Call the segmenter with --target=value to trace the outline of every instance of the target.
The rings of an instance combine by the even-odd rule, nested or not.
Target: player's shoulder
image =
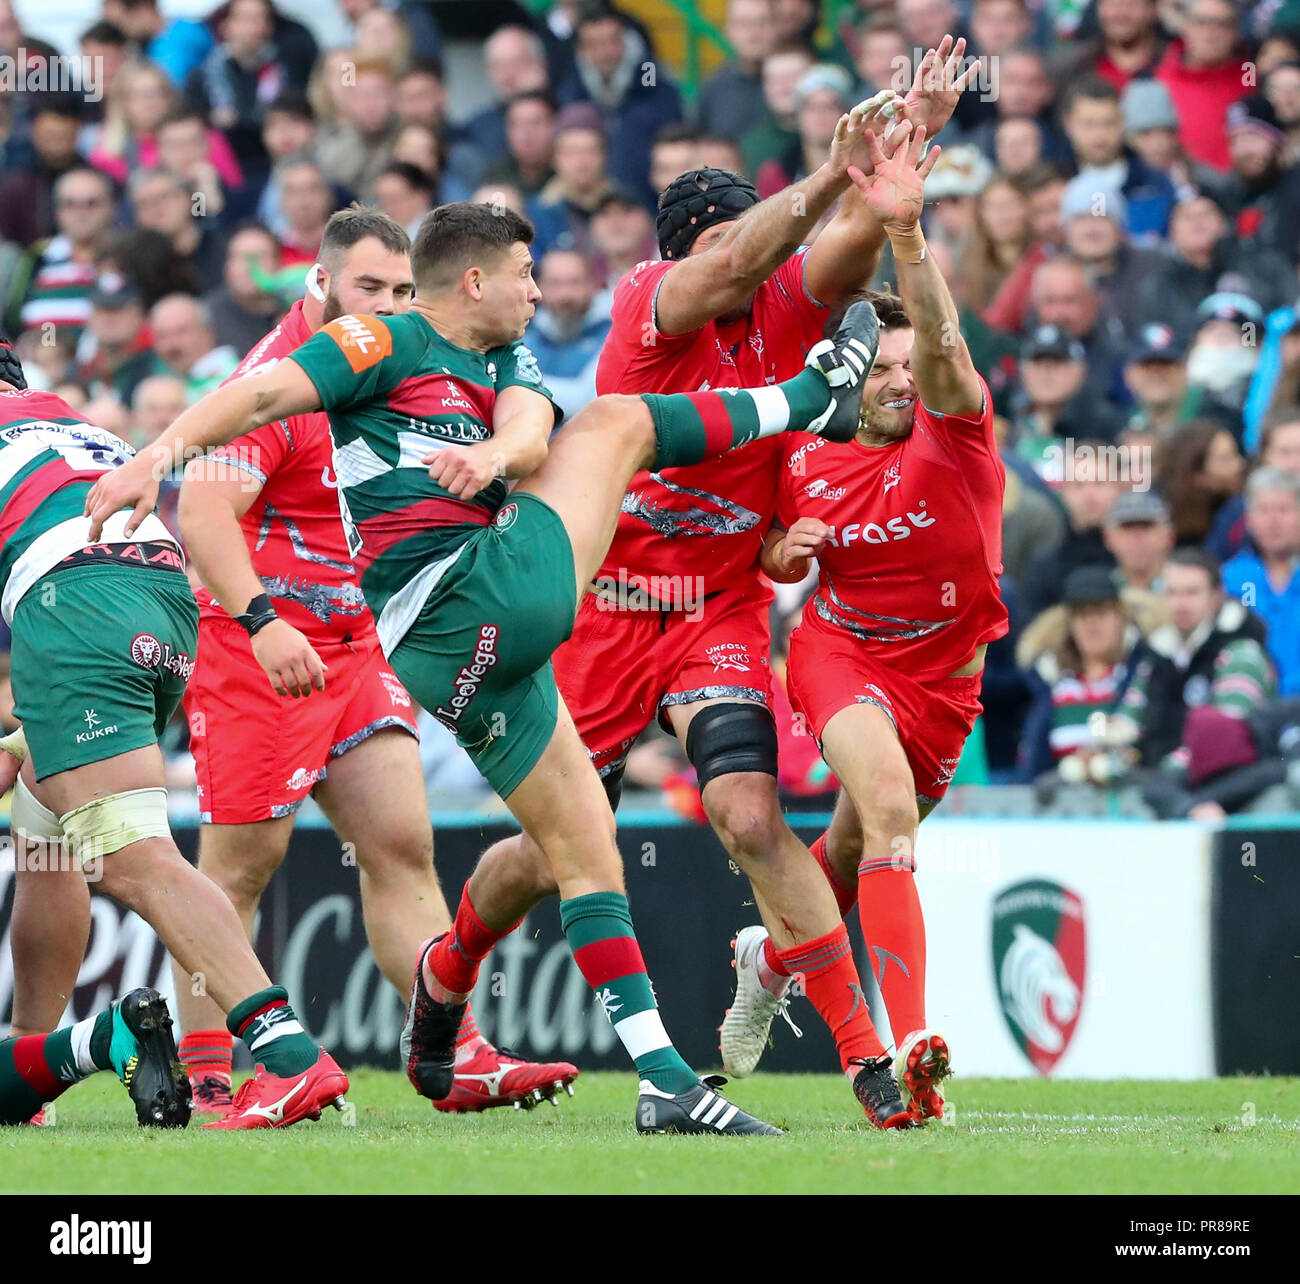
[[[431,328],[416,313],[388,316],[348,314],[333,319],[321,327],[315,338],[334,344],[347,360],[350,367],[358,374],[394,357],[407,362],[417,361],[427,350],[433,336]]]
[[[666,274],[675,264],[670,260],[646,260],[637,264],[620,278],[616,284],[613,291],[615,303],[626,300],[630,300],[655,290]]]

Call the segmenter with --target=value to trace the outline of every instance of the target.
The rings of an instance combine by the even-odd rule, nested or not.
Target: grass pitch
[[[1300,1080],[1239,1078],[1191,1083],[954,1080],[950,1089],[953,1123],[906,1133],[878,1133],[860,1120],[845,1081],[832,1076],[764,1075],[728,1086],[736,1102],[790,1131],[784,1138],[640,1137],[632,1130],[635,1078],[624,1074],[584,1074],[557,1110],[543,1104],[529,1113],[500,1109],[476,1115],[445,1116],[415,1097],[401,1074],[361,1070],[352,1074],[350,1125],[335,1111],[283,1131],[250,1133],[168,1132],[138,1129],[122,1087],[107,1073],[74,1088],[59,1101],[55,1128],[0,1128],[0,1193],[98,1194],[103,1193],[627,1193],[1300,1193]]]

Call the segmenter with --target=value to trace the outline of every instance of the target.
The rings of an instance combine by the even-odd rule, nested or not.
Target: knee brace
[[[20,775],[15,785],[11,807],[11,828],[13,833],[34,842],[55,843],[63,838],[63,830],[58,816],[39,801],[27,786]]]
[[[686,753],[696,771],[700,790],[718,776],[746,772],[759,772],[777,777],[778,741],[774,717],[765,706],[751,702],[730,702],[705,707],[692,719],[686,738]]]
[[[83,864],[113,853],[134,842],[153,837],[170,837],[165,789],[160,786],[127,791],[95,799],[63,815],[60,819],[64,836]]]

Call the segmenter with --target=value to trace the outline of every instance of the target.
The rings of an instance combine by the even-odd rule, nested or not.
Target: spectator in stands
[[[369,14],[391,12],[400,18],[405,31],[405,37],[415,56],[422,59],[438,59],[442,53],[442,36],[431,5],[404,0],[385,9],[385,0],[339,0],[339,6],[350,23],[359,42]]]
[[[488,166],[483,178],[484,183],[507,183],[519,189],[527,197],[535,197],[554,177],[553,158],[555,142],[556,110],[553,99],[546,91],[529,91],[515,97],[506,107],[507,152]]]
[[[55,183],[60,176],[85,164],[78,152],[78,137],[81,119],[81,100],[71,94],[47,93],[37,97],[28,125],[32,153],[22,167],[11,169],[0,178],[0,240],[9,240],[22,247],[54,234],[56,227],[53,192]]]
[[[199,294],[200,290],[192,262],[177,251],[170,240],[161,232],[145,227],[130,227],[111,231],[97,257],[97,267],[100,275],[116,272],[130,280],[140,294],[146,311],[162,297],[172,293]]]
[[[1237,242],[1220,207],[1207,197],[1194,195],[1177,203],[1171,216],[1164,261],[1157,265],[1141,286],[1139,310],[1142,322],[1165,322],[1186,333],[1196,328],[1198,305],[1222,286],[1225,276],[1237,279],[1233,289],[1239,292],[1243,284],[1250,295],[1270,310],[1290,300],[1281,291],[1294,291],[1294,274],[1278,256]]]
[[[1040,614],[1025,628],[1017,646],[1017,660],[1026,671],[1034,702],[1023,731],[1020,755],[1022,777],[1030,781],[1055,768],[1058,779],[1067,783],[1107,784],[1126,775],[1133,760],[1150,751],[1133,711],[1123,711],[1122,702],[1133,672],[1132,662],[1146,631],[1154,627],[1158,617],[1151,605],[1136,594],[1122,595],[1109,571],[1103,566],[1084,566],[1065,575],[1061,603]]]
[[[1300,406],[1292,399],[1280,404],[1266,415],[1261,426],[1258,449],[1258,465],[1263,468],[1272,468],[1300,478]],[[1230,497],[1216,513],[1204,547],[1223,563],[1249,545],[1244,498],[1238,494]]]
[[[886,88],[905,94],[910,85],[905,81],[909,71],[909,46],[900,24],[890,10],[882,10],[859,18],[856,31],[856,49],[853,55],[853,65],[858,77],[855,100],[865,100]],[[755,117],[762,114],[761,106]],[[738,129],[736,136],[744,131]]]
[[[206,120],[202,112],[182,103],[171,110],[158,127],[156,137],[158,167],[179,175],[189,183],[196,214],[202,217],[217,218],[226,212],[228,203],[226,186],[211,159]],[[235,190],[242,189],[244,182],[243,171],[238,170]]]
[[[1283,163],[1288,166],[1295,164],[1300,158],[1300,62],[1283,62],[1269,72],[1263,81],[1263,90],[1275,113],[1279,127],[1285,132],[1282,157]]]
[[[136,388],[131,403],[131,429],[130,442],[138,448],[156,439],[184,410],[189,402],[185,381],[168,374],[155,374],[141,381]]]
[[[1114,188],[1116,175],[1122,175],[1119,189],[1126,202],[1126,231],[1136,239],[1157,239],[1164,236],[1174,202],[1174,188],[1168,176],[1152,169],[1135,153],[1127,152],[1124,145],[1124,120],[1118,91],[1112,83],[1097,76],[1088,76],[1072,84],[1066,94],[1063,110],[1064,125],[1079,168],[1079,178],[1097,187]]]
[[[173,295],[158,301],[149,314],[155,354],[166,371],[185,383],[189,405],[224,381],[238,365],[239,357],[232,347],[218,345],[209,311],[203,301],[184,295]]]
[[[793,42],[811,45],[820,19],[820,6],[816,0],[775,0],[777,40],[782,43]]]
[[[283,310],[281,303],[274,293],[259,286],[253,276],[254,268],[268,278],[276,272],[279,259],[279,245],[273,234],[260,224],[252,223],[236,229],[227,245],[222,284],[204,298],[212,320],[216,345],[231,347],[241,358],[267,333]]]
[[[980,122],[964,133],[962,140],[976,145],[988,156],[994,155],[994,138],[999,123],[1008,120],[1032,120],[1039,126],[1043,155],[1050,164],[1068,166],[1072,157],[1069,141],[1055,119],[1054,86],[1046,67],[1043,54],[1032,48],[1025,47],[1011,51],[999,58],[993,116]]]
[[[1035,171],[1042,162],[1044,153],[1043,131],[1037,121],[1026,117],[1010,117],[996,122],[993,144],[993,159],[999,174],[1013,181],[1021,179]]]
[[[1189,815],[1194,818],[1217,819],[1255,795],[1263,781],[1257,779],[1243,792],[1240,772],[1261,758],[1249,722],[1276,694],[1276,676],[1265,647],[1266,628],[1261,619],[1238,600],[1224,596],[1218,561],[1200,549],[1175,549],[1166,564],[1162,598],[1171,622],[1153,630],[1135,661],[1134,676],[1123,702],[1124,712],[1134,717],[1165,753],[1162,777],[1143,793],[1161,815]]]
[[[1121,425],[1118,415],[1086,387],[1087,361],[1085,345],[1056,325],[1039,325],[1022,346],[1020,354],[1020,377],[1023,393],[1023,407],[1013,423],[1013,447],[1017,456],[1032,465],[1040,474],[1059,458],[1064,437],[1101,436],[1115,437]]]
[[[608,294],[599,290],[585,255],[572,250],[555,249],[544,255],[537,280],[543,296],[528,330],[528,344],[538,362],[545,383],[569,419],[596,396],[596,365],[611,324]]]
[[[754,177],[760,198],[766,199],[812,173],[824,162],[828,144],[840,117],[852,107],[852,82],[848,72],[834,64],[819,64],[804,74],[796,89],[796,116],[799,142],[787,149],[779,158],[766,162]]]
[[[84,125],[79,149],[87,155],[97,139],[107,106],[107,98],[117,74],[129,61],[130,47],[126,33],[114,24],[102,19],[89,26],[80,36],[79,44],[82,57],[98,61],[93,64],[101,68],[100,83],[102,95],[97,102],[85,101],[82,119]]]
[[[1004,417],[996,416],[995,429],[1006,474],[1003,508],[1003,562],[1005,575],[1018,585],[1030,563],[1042,550],[1058,545],[1066,532],[1066,523],[1063,509],[1038,473],[1010,449],[1011,427]]]
[[[984,59],[992,57],[1000,59],[1025,44],[1031,37],[1032,20],[1025,0],[973,0],[970,9],[970,36],[968,52]]]
[[[1180,139],[1187,155],[1218,170],[1226,171],[1231,163],[1225,124],[1228,106],[1249,93],[1242,66],[1248,61],[1244,55],[1238,12],[1232,0],[1192,0],[1185,11],[1180,38],[1170,44],[1154,75],[1168,87],[1180,121]]]
[[[441,62],[430,60],[413,62],[396,80],[394,95],[394,106],[398,121],[402,124],[419,124],[427,126],[440,133],[446,128],[445,112],[447,91]]]
[[[796,97],[797,86],[804,75],[817,61],[807,45],[776,47],[763,61],[762,80],[766,111],[763,117],[741,136],[739,143],[746,175],[755,175],[765,162],[777,159],[798,141]]]
[[[590,226],[593,270],[597,279],[606,289],[612,289],[616,282],[639,263],[657,258],[658,252],[654,223],[650,215],[635,193],[612,187],[591,215]]]
[[[1103,541],[1115,560],[1114,578],[1118,587],[1159,592],[1163,585],[1163,574],[1166,562],[1175,542],[1175,534],[1168,505],[1154,491],[1129,489],[1120,492],[1102,524]]]
[[[976,200],[992,178],[994,173],[992,165],[978,149],[968,144],[959,144],[943,149],[925,185],[927,236],[946,245],[959,256],[974,231]]]
[[[355,65],[355,82],[344,99],[344,118],[331,128],[321,130],[315,153],[329,182],[364,196],[368,195],[374,180],[388,162],[397,125],[394,107],[394,87],[391,73],[385,62],[358,58]]]
[[[1135,341],[1128,352],[1123,370],[1124,383],[1134,403],[1127,426],[1130,431],[1165,439],[1174,435],[1186,421],[1198,413],[1199,394],[1191,391],[1186,372],[1186,345],[1171,326],[1152,323],[1139,328]]]
[[[1027,197],[1008,179],[995,176],[976,198],[970,239],[962,255],[963,301],[980,312],[989,304],[1029,247],[1032,235]]]
[[[326,224],[337,203],[320,165],[309,159],[291,159],[281,163],[275,174],[281,197],[280,211],[285,228],[281,236],[281,267],[299,262],[309,264],[315,261]]]
[[[141,169],[153,168],[161,164],[157,131],[175,110],[183,106],[180,96],[161,69],[148,63],[137,62],[126,65],[115,79],[109,99],[105,125],[96,148],[89,156],[90,163],[106,172],[122,185]],[[243,182],[242,171],[229,143],[220,131],[205,124],[207,158],[226,188],[238,188]]]
[[[1098,183],[1092,171],[1072,179],[1063,192],[1061,218],[1065,233],[1065,248],[1086,266],[1101,300],[1103,312],[1118,321],[1126,334],[1137,333],[1140,317],[1140,284],[1161,260],[1158,250],[1131,245],[1125,236],[1126,200],[1118,190]]]
[[[56,235],[47,241],[37,241],[28,252],[11,287],[9,325],[11,334],[20,327],[26,329],[53,327],[67,330],[67,336],[74,344],[90,313],[89,293],[97,274],[95,259],[116,214],[116,200],[110,179],[98,171],[83,167],[67,171],[54,184]],[[20,315],[12,305],[18,290],[23,290]]]
[[[1100,566],[1110,570],[1115,562],[1102,537],[1102,525],[1123,484],[1106,475],[1103,469],[1076,467],[1076,462],[1104,458],[1105,442],[1076,440],[1073,453],[1067,458],[1062,456],[1063,465],[1058,471],[1057,494],[1065,509],[1068,527],[1062,540],[1057,546],[1043,551],[1030,563],[1021,581],[1021,597],[1026,614],[1031,618],[1060,600],[1063,581],[1078,567]]]
[[[649,175],[651,188],[657,197],[675,178],[691,169],[704,167],[699,150],[704,135],[694,126],[685,122],[673,122],[660,129],[652,145]]]
[[[213,224],[195,214],[193,193],[189,181],[177,174],[161,169],[145,170],[134,172],[127,190],[138,226],[162,233],[177,253],[190,262],[200,289],[204,293],[216,288],[222,280],[225,257],[224,240]]]
[[[762,61],[771,51],[778,36],[773,0],[728,0],[724,30],[735,57],[712,74],[701,86],[696,106],[696,117],[702,129],[737,138],[763,114]]]
[[[1285,165],[1283,154],[1286,138],[1270,101],[1261,94],[1239,100],[1229,107],[1227,126],[1233,171],[1221,188],[1220,200],[1232,220],[1238,240],[1252,238],[1256,245],[1275,251],[1294,266],[1298,256],[1296,227],[1300,222],[1300,171]]]
[[[712,135],[702,135],[697,144],[700,165],[705,168],[714,167],[737,173],[743,173],[743,163],[738,144],[733,140]]]
[[[1096,0],[1095,10],[1099,32],[1095,39],[1067,44],[1055,69],[1062,85],[1084,75],[1100,76],[1121,92],[1136,79],[1151,77],[1165,52],[1166,41],[1160,26],[1157,0]]]
[[[395,76],[400,76],[412,62],[412,38],[404,15],[377,3],[356,19],[354,25],[354,46],[359,56],[381,60],[388,64]],[[425,7],[412,5],[412,10]]]
[[[505,209],[509,209],[522,216],[527,217],[524,196],[513,186],[502,184],[486,184],[474,190],[469,199],[477,203],[484,203]]]
[[[404,227],[413,241],[425,216],[437,202],[436,182],[428,173],[406,162],[392,161],[378,176],[374,185],[374,201],[380,210]]]
[[[590,217],[612,185],[608,167],[608,147],[600,111],[588,103],[572,103],[557,118],[554,155],[555,176],[528,206],[537,233],[532,253],[543,256],[551,248],[576,248],[585,254],[590,248]]]
[[[269,0],[230,0],[218,29],[221,41],[186,80],[186,95],[225,136],[242,167],[251,174],[264,174],[269,166],[261,135],[266,108],[289,86],[289,77],[274,38],[273,8]]]
[[[284,231],[284,223],[279,211],[280,199],[279,186],[274,174],[274,168],[290,157],[314,157],[317,132],[315,115],[307,96],[300,89],[290,88],[280,93],[265,109],[262,125],[262,144],[272,171],[267,177],[258,200],[257,219],[278,236]]]
[[[1228,593],[1256,611],[1268,626],[1268,649],[1278,671],[1280,693],[1287,696],[1300,695],[1300,478],[1277,469],[1263,468],[1253,473],[1246,487],[1246,522],[1254,548],[1237,553],[1223,568],[1224,589]]]
[[[162,68],[177,88],[184,84],[187,77],[205,58],[214,45],[212,34],[203,23],[183,18],[166,18],[160,10],[159,0],[103,0],[103,17],[127,34],[135,43],[142,57]]]
[[[1102,315],[1100,295],[1091,283],[1085,265],[1072,255],[1062,254],[1041,264],[1033,274],[1030,293],[1032,313],[1038,322],[1057,326],[1083,343],[1088,366],[1086,386],[1099,400],[1111,398],[1122,386],[1119,374],[1123,361],[1124,341],[1123,331],[1116,319]]]
[[[1064,246],[1064,234],[1060,214],[1061,199],[1066,183],[1064,176],[1054,166],[1042,165],[1022,177],[1017,183],[1027,199],[1033,242],[983,314],[986,324],[1015,335],[1024,330],[1028,316],[1033,275],[1039,266]]]
[[[107,397],[129,405],[139,383],[155,372],[156,364],[145,326],[145,312],[141,295],[126,277],[116,272],[100,275],[89,293],[90,313],[77,356],[76,377],[94,398]]]
[[[1264,326],[1264,312],[1254,300],[1243,294],[1225,292],[1212,294],[1200,303],[1196,313],[1198,328],[1187,362],[1189,382],[1201,392],[1203,411],[1229,423],[1236,435],[1240,436],[1241,414],[1259,354],[1258,337]]]
[[[1184,424],[1162,449],[1156,479],[1157,487],[1170,505],[1178,544],[1183,545],[1201,545],[1210,533],[1215,516],[1224,503],[1241,490],[1244,471],[1244,463],[1233,434],[1213,419],[1196,419]]]
[[[456,150],[448,167],[466,186],[477,186],[490,162],[508,151],[508,143],[505,126],[505,105],[519,94],[550,89],[547,61],[542,39],[526,27],[510,25],[498,28],[486,41],[484,47],[485,71],[495,101],[466,121],[463,133],[466,146]]]
[[[561,103],[591,100],[601,111],[608,148],[610,177],[633,190],[647,189],[651,143],[661,126],[682,117],[680,96],[662,64],[651,62],[645,40],[617,11],[598,1],[580,11],[575,23],[575,75],[556,92]]]

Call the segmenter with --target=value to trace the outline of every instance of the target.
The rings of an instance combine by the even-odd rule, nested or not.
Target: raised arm
[[[922,159],[925,130],[905,123],[883,148],[872,135],[868,140],[875,170],[869,177],[857,169],[850,173],[862,199],[880,221],[892,244],[901,298],[915,334],[910,367],[923,404],[931,411],[962,416],[978,415],[983,405],[983,391],[960,330],[957,308],[935,262],[927,252],[920,222],[924,198],[924,180],[938,159],[939,148],[935,147]]]
[[[190,459],[269,422],[320,409],[320,397],[313,382],[290,357],[264,371],[235,380],[211,392],[181,414],[155,441],[141,450],[132,460],[102,477],[90,491],[84,511],[91,519],[90,542],[99,540],[105,519],[128,506],[134,510],[123,531],[129,537],[155,506],[161,481]]]
[[[536,470],[547,458],[549,437],[555,422],[554,404],[544,395],[522,386],[512,386],[503,390],[496,399],[493,418],[493,435],[490,439],[467,446],[448,446],[428,453],[423,458],[432,479],[455,496],[468,499],[487,487],[495,478],[521,479]]]
[[[664,275],[655,300],[658,330],[665,335],[687,334],[718,317],[746,306],[757,289],[803,244],[811,230],[839,196],[850,188],[849,166],[870,167],[869,155],[863,148],[863,138],[873,127],[883,129],[887,122],[879,117],[880,94],[876,98],[857,105],[838,121],[827,161],[813,174],[746,211],[707,251],[683,259]]]

